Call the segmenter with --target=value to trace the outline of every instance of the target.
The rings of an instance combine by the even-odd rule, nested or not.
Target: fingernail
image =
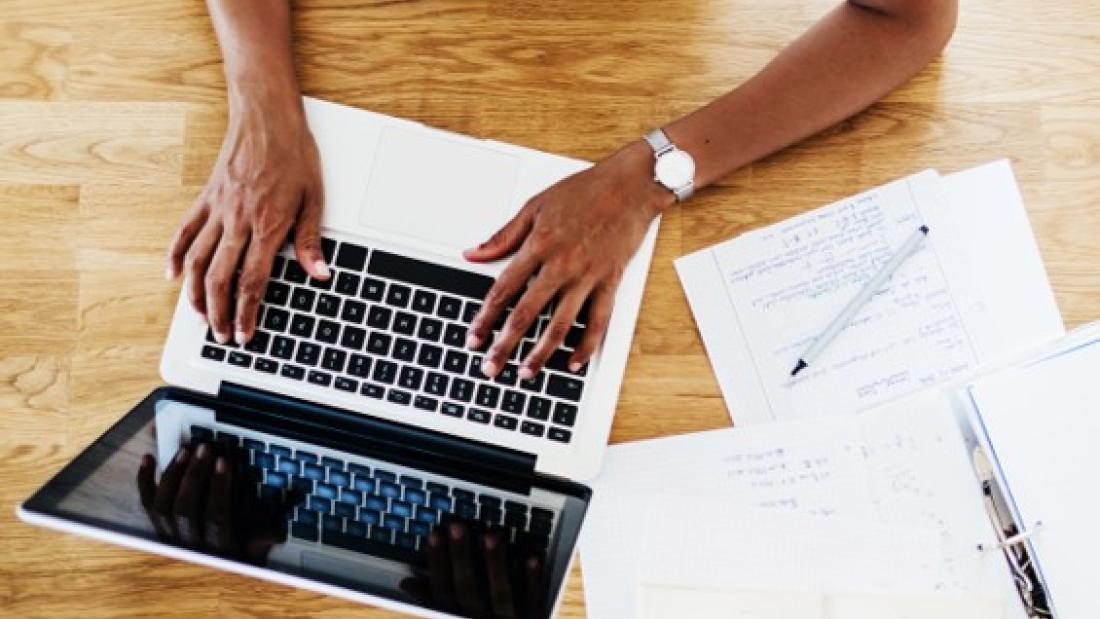
[[[330,277],[331,273],[328,266],[324,261],[319,260],[315,262],[315,268],[321,273],[323,277]]]
[[[578,372],[581,367],[583,365],[579,362],[574,361],[569,364],[569,370],[574,373]]]
[[[210,452],[210,448],[208,444],[202,443],[198,448],[196,452],[196,456],[198,460],[203,460],[207,458]]]
[[[166,280],[170,281],[174,279],[175,275],[174,270],[170,267],[166,267],[164,274]]]
[[[224,332],[215,332],[215,338],[219,344],[223,344],[227,343],[229,339],[229,335]]]
[[[220,457],[216,460],[215,469],[216,473],[221,474],[225,474],[228,470],[228,463],[224,457]]]
[[[175,461],[180,464],[185,463],[189,456],[188,452],[186,448],[181,448],[177,454]]]
[[[477,336],[473,334],[469,334],[466,340],[466,348],[473,350],[478,348],[481,343],[481,339]]]
[[[243,347],[246,343],[246,337],[245,333],[241,330],[236,330],[235,333],[234,338],[237,343]]]
[[[533,369],[527,366],[522,366],[519,372],[519,376],[521,380],[528,381],[533,379],[535,375]]]
[[[495,361],[487,360],[483,365],[481,370],[486,376],[493,377],[497,371],[497,367]]]

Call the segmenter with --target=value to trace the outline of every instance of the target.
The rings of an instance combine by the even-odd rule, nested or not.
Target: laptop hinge
[[[526,453],[376,417],[223,381],[217,399],[232,406],[218,407],[216,418],[220,421],[331,447],[429,470],[442,474],[506,488],[526,494],[535,475],[536,456]]]

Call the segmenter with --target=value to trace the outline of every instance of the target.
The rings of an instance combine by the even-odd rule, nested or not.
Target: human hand
[[[426,575],[405,579],[401,584],[402,589],[419,600],[445,612],[453,612],[472,617],[499,619],[522,619],[543,616],[547,590],[543,554],[527,546],[520,540],[514,544],[508,541],[507,530],[496,528],[484,530],[478,524],[456,519],[445,525],[435,527],[428,537],[424,546],[429,570]]]
[[[147,454],[142,458],[137,475],[137,484],[142,505],[159,538],[164,542],[261,565],[273,545],[285,542],[285,525],[287,505],[259,498],[248,483],[238,483],[244,476],[240,471],[234,472],[233,462],[225,456],[217,455],[211,445],[203,443],[196,448],[182,447],[165,469],[158,484],[155,479],[156,461],[153,455]]]
[[[217,340],[223,344],[232,336],[242,345],[254,335],[259,304],[263,297],[276,253],[283,245],[292,226],[295,231],[294,246],[298,261],[312,277],[324,280],[330,276],[320,245],[320,227],[323,204],[323,187],[319,155],[305,120],[300,98],[237,93],[230,91],[230,120],[217,161],[205,186],[180,225],[168,249],[166,276],[172,280],[183,272],[188,275],[187,294],[192,305],[207,321]]]
[[[513,260],[498,278],[473,321],[467,343],[469,348],[483,348],[507,306],[518,296],[518,300],[488,350],[481,371],[491,377],[499,373],[528,328],[547,304],[556,299],[556,306],[547,328],[520,366],[520,379],[532,380],[555,350],[560,346],[583,307],[588,306],[585,332],[570,356],[568,366],[574,373],[586,364],[605,335],[622,272],[640,244],[652,219],[675,200],[673,194],[653,181],[653,153],[642,140],[629,145],[591,168],[558,182],[529,201],[514,218],[481,245],[464,253],[468,260],[479,262],[493,261],[515,252]]]

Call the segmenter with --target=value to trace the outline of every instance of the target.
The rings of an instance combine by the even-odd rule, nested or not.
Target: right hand
[[[275,256],[286,241],[289,230],[295,228],[294,247],[298,261],[311,277],[321,280],[331,277],[320,246],[320,228],[323,205],[323,187],[319,154],[307,125],[299,98],[230,92],[230,120],[218,158],[206,185],[177,230],[168,250],[166,276],[170,279],[187,273],[187,293],[192,306],[207,321],[217,340],[223,344],[232,336],[242,345],[254,335],[259,304],[264,294]]]

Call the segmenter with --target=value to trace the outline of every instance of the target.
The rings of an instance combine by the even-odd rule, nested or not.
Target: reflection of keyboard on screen
[[[244,454],[260,496],[281,501],[290,497],[295,507],[287,513],[289,536],[301,542],[312,542],[418,565],[424,562],[421,552],[427,536],[433,527],[455,517],[505,531],[508,542],[544,555],[548,547],[554,519],[553,511],[519,500],[488,494],[422,473],[411,474],[399,472],[398,467],[348,454],[322,455],[318,449],[296,449],[272,436],[266,441],[198,426],[190,426],[191,444],[207,442]]]
[[[531,381],[518,380],[518,361],[525,357],[549,323],[550,310],[546,308],[526,334],[514,354],[494,380],[480,373],[483,353],[465,349],[468,326],[493,282],[493,278],[350,243],[323,239],[324,251],[332,267],[333,278],[324,282],[311,279],[294,259],[277,257],[261,309],[255,337],[242,350],[233,342],[218,346],[210,332],[201,353],[204,358],[362,396],[440,414],[561,442],[570,442],[585,381],[586,368],[569,373],[568,359],[583,334],[583,321],[570,328],[563,347],[553,353],[544,369]]]

